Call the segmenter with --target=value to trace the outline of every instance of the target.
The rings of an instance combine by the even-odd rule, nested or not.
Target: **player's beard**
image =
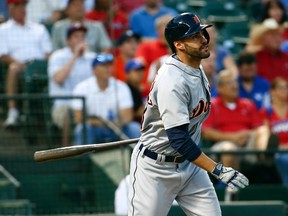
[[[191,58],[195,59],[195,58],[200,60],[203,59],[208,58],[210,56],[210,52],[208,47],[208,43],[207,45],[206,43],[201,45],[201,46],[196,48],[191,46],[186,43],[184,43],[185,49],[186,54],[190,56]]]

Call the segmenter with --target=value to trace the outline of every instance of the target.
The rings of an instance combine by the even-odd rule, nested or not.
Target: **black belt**
[[[182,156],[165,156],[165,162],[181,163],[185,161],[186,159]],[[145,149],[143,154],[148,157],[152,159],[157,160],[158,154],[154,152],[149,150],[150,149]],[[144,146],[142,143],[139,148],[140,152]]]

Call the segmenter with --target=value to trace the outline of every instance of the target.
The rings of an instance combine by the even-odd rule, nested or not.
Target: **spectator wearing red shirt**
[[[117,4],[121,9],[122,10],[128,15],[135,9],[140,7],[140,6],[144,5],[144,1],[146,0],[115,0]]]
[[[271,96],[272,105],[270,109],[265,109],[261,110],[261,114],[262,114],[268,128],[267,140],[271,133],[277,136],[279,141],[279,149],[288,150],[288,102],[287,104],[288,96],[288,83],[284,78],[278,77],[272,81],[270,90]],[[275,154],[275,163],[282,180],[283,184],[288,185],[288,156],[287,152],[282,154]]]
[[[114,72],[113,76],[118,79],[122,81],[126,81],[126,75],[125,66],[127,62],[135,57],[135,55],[137,48],[139,44],[140,37],[136,34],[135,34],[130,30],[126,30],[120,37],[116,42],[116,54],[114,62]]]
[[[111,40],[113,41],[117,40],[126,29],[128,29],[129,24],[127,15],[119,8],[120,7],[113,2],[115,1],[107,0],[95,0],[95,5],[93,10],[86,13],[85,17],[90,20],[98,21],[102,22],[106,29],[108,34],[109,34]]]
[[[139,45],[135,55],[136,55],[137,58],[141,58],[145,63],[146,64],[146,68],[143,81],[143,85],[147,87],[144,88],[148,89],[150,88],[149,83],[147,77],[148,79],[149,68],[152,62],[153,62],[157,59],[167,54],[170,54],[170,51],[168,45],[167,45],[164,33],[166,25],[173,17],[174,16],[166,14],[160,17],[155,20],[156,29],[157,29],[158,38],[154,40],[146,41],[141,42]]]
[[[252,100],[238,97],[238,84],[237,79],[233,72],[228,70],[224,70],[219,73],[217,83],[217,89],[219,96],[212,99],[211,102],[211,112],[209,116],[203,124],[202,131],[204,139],[209,140],[213,142],[212,150],[219,151],[223,151],[236,150],[240,148],[258,148],[259,146],[257,142],[258,138],[258,129],[262,125],[262,121],[255,105]],[[221,160],[225,166],[231,166],[239,169],[239,158],[235,157],[235,155],[223,155]]]
[[[258,75],[261,76],[271,82],[276,77],[280,76],[288,80],[288,53],[283,52],[281,49],[282,40],[283,42],[281,29],[279,25],[275,20],[270,18],[271,19],[267,19],[260,24],[255,26],[251,29],[250,36],[250,40],[246,48],[247,51],[251,51],[256,53],[257,61],[258,62],[257,67]]]

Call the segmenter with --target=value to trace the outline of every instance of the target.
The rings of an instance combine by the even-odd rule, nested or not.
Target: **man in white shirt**
[[[99,143],[120,140],[119,136],[105,124],[102,119],[108,120],[118,127],[128,138],[135,138],[140,136],[140,124],[137,122],[133,122],[133,101],[131,93],[127,84],[112,77],[113,69],[113,64],[114,58],[112,54],[99,53],[93,61],[92,64],[94,76],[85,80],[77,85],[73,91],[73,95],[78,96],[84,96],[86,101],[86,107],[83,107],[82,101],[74,99],[72,105],[74,112],[74,119],[77,124],[75,132],[75,144],[85,144],[82,139],[83,135],[83,127],[82,123],[83,115],[83,109],[86,109],[86,114],[87,118],[85,120],[87,143]]]
[[[49,33],[43,25],[31,22],[26,19],[26,12],[25,8],[27,1],[25,0],[8,0],[7,2],[10,15],[10,19],[6,22],[0,25],[0,61],[9,65],[7,73],[6,92],[8,96],[11,96],[17,92],[19,84],[18,81],[20,72],[25,68],[26,63],[34,60],[47,59],[52,49]],[[3,126],[12,126],[16,125],[19,116],[19,112],[16,107],[16,102],[13,100],[9,100],[8,105],[9,109],[8,116]]]
[[[101,22],[91,21],[85,19],[85,9],[84,0],[68,0],[66,10],[67,18],[56,22],[53,26],[52,31],[52,39],[53,49],[56,50],[62,48],[66,46],[66,29],[73,23],[81,23],[86,26],[88,30],[86,35],[86,39],[88,46],[90,50],[96,52],[105,51],[109,51],[112,47],[112,43],[102,23]]]
[[[74,88],[77,84],[93,75],[91,66],[92,62],[95,57],[95,53],[87,50],[87,44],[85,40],[85,36],[87,31],[87,28],[79,23],[70,26],[67,31],[67,46],[54,52],[49,59],[48,65],[49,83],[49,95],[54,96],[71,96]],[[56,99],[53,106],[52,115],[53,122],[61,129],[63,129],[63,145],[65,146],[69,145],[69,123],[69,119],[70,101],[66,99]]]
[[[67,2],[67,0],[30,0],[29,1],[26,8],[27,10],[27,18],[32,21],[40,23],[48,24],[52,24],[62,18],[62,15],[66,6]]]

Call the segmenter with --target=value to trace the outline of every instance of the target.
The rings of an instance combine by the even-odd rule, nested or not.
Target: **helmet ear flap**
[[[206,29],[206,28],[202,30],[203,34],[207,41],[207,44],[209,44],[210,38],[208,31]]]

